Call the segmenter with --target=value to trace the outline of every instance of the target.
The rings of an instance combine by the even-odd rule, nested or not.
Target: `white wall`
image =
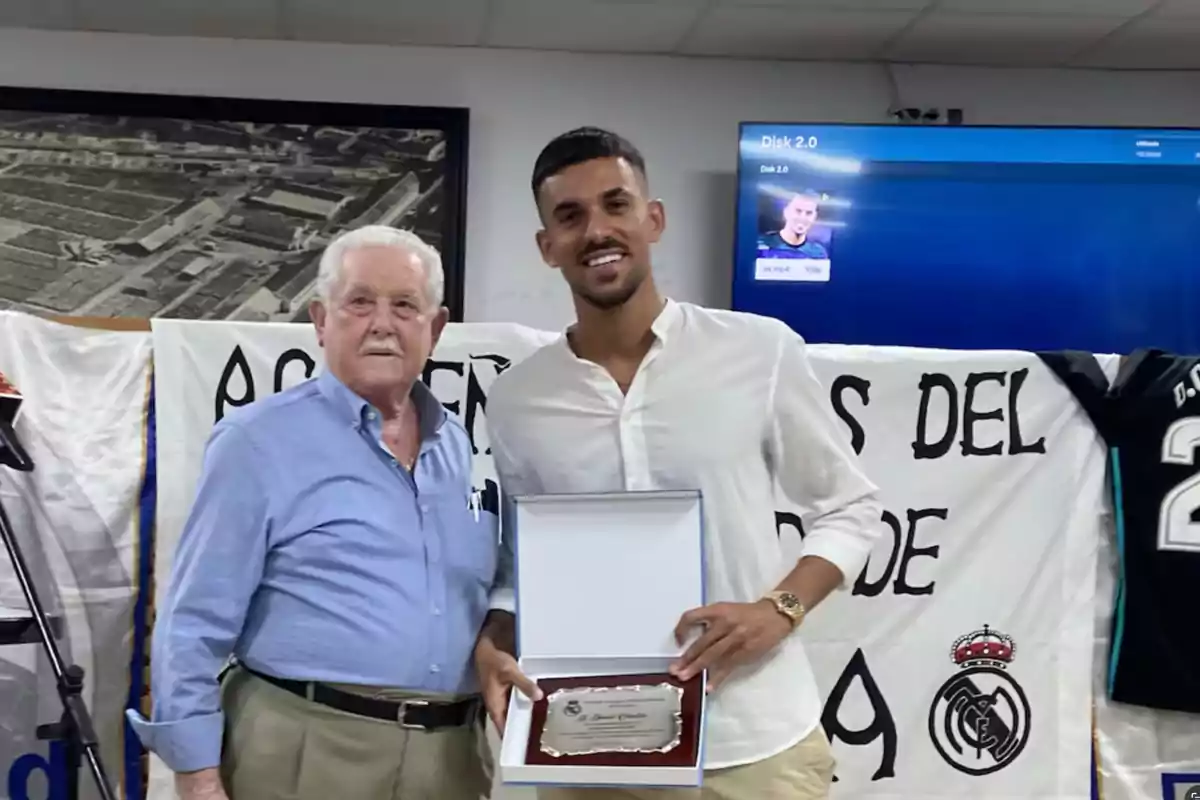
[[[518,321],[541,327],[560,328],[571,316],[570,304],[558,275],[542,265],[532,241],[536,220],[527,182],[536,152],[554,135],[582,123],[611,127],[632,139],[647,155],[653,188],[668,204],[668,234],[655,255],[660,284],[674,297],[716,305],[727,305],[732,234],[737,122],[744,120],[878,122],[893,100],[891,84],[884,68],[858,64],[796,64],[487,50],[365,47],[0,30],[0,83],[10,85],[470,107],[472,117],[467,253],[466,316],[473,321]],[[894,71],[903,104],[965,108],[970,123],[1200,125],[1200,80],[1196,74],[966,69],[904,66]]]

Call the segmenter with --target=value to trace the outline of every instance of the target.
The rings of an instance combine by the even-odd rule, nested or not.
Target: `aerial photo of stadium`
[[[443,131],[121,117],[0,110],[0,306],[41,315],[289,321],[305,321],[321,248],[342,230],[372,223],[413,229],[436,247],[442,248],[446,137]]]

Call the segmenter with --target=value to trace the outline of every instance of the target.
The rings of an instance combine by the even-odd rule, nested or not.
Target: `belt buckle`
[[[426,707],[430,705],[429,701],[423,700],[404,700],[399,702],[397,718],[397,722],[401,728],[426,730],[427,726],[419,724],[407,723],[405,717],[410,706],[417,707]]]

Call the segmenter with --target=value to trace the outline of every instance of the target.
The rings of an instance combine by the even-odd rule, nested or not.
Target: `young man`
[[[505,494],[697,489],[703,492],[709,595],[715,602],[682,614],[676,633],[682,641],[695,625],[704,631],[672,669],[684,680],[707,668],[710,678],[704,790],[542,789],[541,800],[648,797],[759,800],[827,797],[835,762],[819,721],[822,704],[797,630],[803,619],[829,592],[856,579],[880,531],[881,508],[807,360],[802,339],[776,320],[664,300],[654,285],[649,252],[666,227],[663,204],[650,198],[643,158],[630,143],[607,131],[580,128],[552,140],[536,161],[532,185],[543,227],[536,236],[544,261],[561,272],[571,289],[578,320],[561,339],[514,366],[493,384],[487,406],[495,464]],[[512,657],[513,608],[510,582],[501,577],[475,655],[485,702],[494,721],[502,725],[510,687],[537,694]],[[798,563],[785,563],[774,523],[775,478],[804,512],[805,551]]]
[[[820,195],[811,189],[793,194],[783,208],[781,215],[781,225],[779,229],[762,234],[759,238],[757,245],[761,257],[765,254],[775,257],[788,257],[817,260],[828,259],[829,255],[824,245],[809,238],[809,234],[819,218]]]

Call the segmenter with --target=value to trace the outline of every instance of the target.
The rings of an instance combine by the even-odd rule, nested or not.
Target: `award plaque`
[[[611,676],[595,676],[543,679],[538,682],[544,697],[534,704],[526,763],[604,766],[689,766],[696,764],[699,735],[699,719],[704,687],[702,674],[685,683],[666,673]]]

